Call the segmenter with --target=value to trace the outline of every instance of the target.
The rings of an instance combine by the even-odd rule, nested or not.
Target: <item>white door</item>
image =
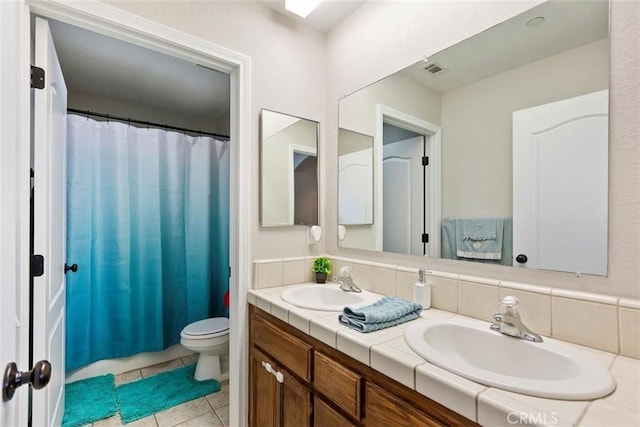
[[[3,62],[0,68],[0,138],[2,149],[0,156],[0,336],[0,375],[3,375],[6,366],[10,363],[16,363],[18,369],[22,371],[29,370],[28,361],[28,293],[29,279],[28,262],[29,198],[28,159],[21,156],[21,147],[28,143],[28,134],[22,134],[25,128],[17,118],[21,109],[19,99],[24,90],[24,76],[18,75],[22,70],[20,59],[21,10],[23,3],[8,1],[0,1],[0,56]],[[16,390],[10,401],[0,400],[0,426],[13,426],[26,425],[28,418],[28,387],[22,387]]]
[[[423,255],[422,233],[424,229],[425,213],[424,207],[425,193],[423,173],[422,158],[424,151],[424,137],[420,136],[402,141],[383,145],[383,251],[416,255]]]
[[[338,208],[338,224],[345,225],[373,224],[373,181],[372,148],[368,148],[339,156],[338,175],[338,182],[339,186],[338,195],[339,199]]]
[[[513,113],[513,250],[515,259],[520,255],[526,255],[526,262],[519,262],[514,259],[514,266],[599,275],[607,275],[608,167],[608,91],[605,90],[519,111]]]
[[[60,425],[64,411],[65,307],[65,263],[66,147],[66,122],[67,92],[47,21],[36,17],[35,22],[35,65],[45,70],[45,87],[34,91],[34,253],[44,255],[44,275],[34,278],[33,305],[33,350],[34,360],[47,360],[51,363],[52,373],[49,385],[42,390],[33,393],[33,426]]]

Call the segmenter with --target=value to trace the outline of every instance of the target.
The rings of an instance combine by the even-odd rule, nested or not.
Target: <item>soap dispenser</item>
[[[419,269],[419,275],[418,280],[414,283],[413,292],[413,300],[418,303],[422,305],[423,309],[429,309],[431,306],[431,285],[427,283],[426,276],[427,270],[423,269]]]

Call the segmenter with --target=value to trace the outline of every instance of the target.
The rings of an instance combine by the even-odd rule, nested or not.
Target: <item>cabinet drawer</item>
[[[406,402],[387,392],[375,385],[367,383],[366,390],[366,405],[365,403],[366,423],[369,426],[419,427],[438,426],[442,425],[423,413],[415,409]]]
[[[278,363],[307,382],[311,381],[311,363],[312,347],[299,339],[279,329],[274,325],[268,321],[253,314],[251,328],[251,341],[257,346],[277,360]]]
[[[314,399],[314,427],[356,427],[356,424],[354,424],[332,408],[319,397],[315,396]]]
[[[342,409],[348,414],[359,420],[361,412],[361,391],[362,377],[357,373],[345,367],[336,361],[320,353],[316,352],[314,356],[314,383],[315,389],[324,395],[330,398],[333,403]]]

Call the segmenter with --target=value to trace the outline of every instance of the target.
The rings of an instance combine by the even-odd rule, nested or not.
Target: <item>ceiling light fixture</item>
[[[313,10],[319,5],[322,0],[285,0],[285,8],[291,12],[303,18],[304,18]]]

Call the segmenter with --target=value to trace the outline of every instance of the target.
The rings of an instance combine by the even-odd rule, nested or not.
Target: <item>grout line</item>
[[[220,417],[216,411],[214,409],[214,414],[219,421],[220,423],[220,425],[225,426],[225,424]]]

